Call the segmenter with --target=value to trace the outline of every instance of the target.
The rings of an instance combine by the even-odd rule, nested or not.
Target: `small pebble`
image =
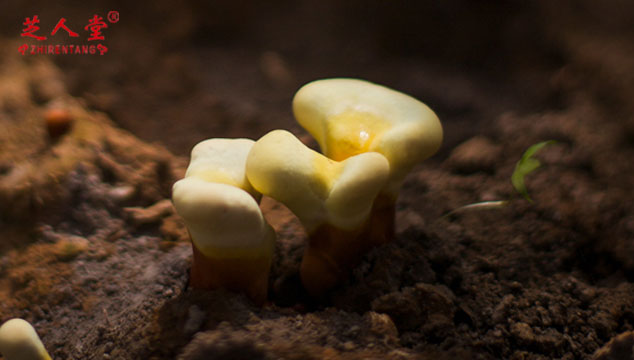
[[[43,117],[45,122],[47,132],[51,140],[56,140],[60,137],[68,132],[72,126],[74,120],[72,116],[68,110],[60,108],[53,108],[46,110]]]

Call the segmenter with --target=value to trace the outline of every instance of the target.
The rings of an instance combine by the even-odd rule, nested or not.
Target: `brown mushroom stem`
[[[363,256],[372,246],[368,241],[367,225],[358,230],[344,230],[337,228],[330,224],[324,224],[316,229],[309,237],[309,241],[304,252],[300,269],[300,275],[305,288],[310,295],[318,297],[335,287],[341,280],[347,278],[351,270],[359,263]]]
[[[367,224],[368,227],[369,241],[373,246],[378,246],[393,241],[395,233],[396,196],[383,192],[379,193],[373,204],[369,220]]]
[[[373,248],[392,241],[394,237],[395,225],[395,196],[381,192],[375,200],[368,220],[360,229],[352,230],[346,230],[340,229],[330,224],[325,224],[317,228],[309,237],[309,241],[305,249],[300,269],[301,278],[305,288],[312,296],[322,296],[328,291],[332,289],[344,279],[348,277],[352,269],[358,265],[365,254]]]
[[[190,275],[190,284],[193,288],[210,290],[223,288],[232,291],[245,293],[256,305],[260,306],[264,304],[267,298],[269,270],[271,262],[271,258],[266,256],[242,257],[238,258],[211,258],[207,257],[200,252],[192,242],[193,254],[193,262]]]

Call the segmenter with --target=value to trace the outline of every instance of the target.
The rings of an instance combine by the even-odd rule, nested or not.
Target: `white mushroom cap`
[[[207,257],[237,258],[260,255],[271,252],[274,239],[270,226],[266,223],[258,204],[261,194],[254,190],[246,177],[245,170],[247,156],[255,142],[249,139],[227,139],[215,138],[200,142],[192,150],[191,159],[185,178],[175,183],[172,192],[173,203],[177,211],[183,218],[197,249]]]
[[[351,157],[341,162],[334,161],[308,148],[289,132],[282,130],[274,130],[257,141],[249,154],[247,161],[247,177],[256,190],[283,203],[297,215],[309,232],[316,229],[321,224],[328,223],[342,229],[357,229],[368,218],[374,199],[387,180],[389,165],[386,159],[379,153],[366,153]]]
[[[270,227],[266,222],[256,200],[247,192],[234,186],[225,184],[208,182],[195,177],[188,177],[175,183],[173,189],[173,200],[176,210],[183,218],[195,245],[204,255],[210,258],[217,257],[243,257],[249,253],[260,254],[271,246]]]
[[[35,330],[26,320],[15,318],[5,322],[0,328],[0,352],[3,356],[5,360],[49,360],[51,359]]]
[[[293,111],[298,122],[316,139],[325,155],[335,160],[340,161],[352,156],[366,152],[379,152],[388,159],[390,166],[390,175],[386,188],[387,192],[397,193],[406,175],[416,164],[434,154],[440,146],[442,139],[442,127],[436,114],[423,103],[412,97],[380,85],[361,80],[341,78],[318,80],[305,85],[296,94],[293,101]]]
[[[246,177],[245,170],[245,166],[247,156],[252,147],[255,142],[250,139],[233,139],[215,138],[202,141],[195,146],[192,150],[190,163],[186,172],[186,177],[195,177],[209,182],[226,184],[234,186],[244,190],[255,196],[260,196],[253,189]]]

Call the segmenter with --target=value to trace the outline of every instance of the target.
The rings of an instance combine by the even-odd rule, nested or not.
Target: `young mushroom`
[[[379,194],[373,206],[370,224],[372,243],[379,244],[390,241],[394,234],[395,203],[401,186],[406,176],[416,164],[434,154],[442,143],[442,127],[436,114],[423,103],[412,97],[380,85],[361,80],[340,78],[319,80],[306,84],[296,94],[293,100],[293,111],[297,120],[317,141],[323,153],[333,160],[340,161],[365,152],[379,152],[388,159],[390,167],[389,178]]]
[[[245,171],[246,156],[255,142],[247,139],[210,139],[197,144],[192,151],[191,160],[184,179],[180,180],[174,184],[172,197],[175,208],[186,224],[192,240],[193,256],[193,263],[190,276],[190,283],[194,288],[211,289],[222,288],[245,293],[257,304],[262,304],[267,299],[268,277],[271,264],[275,238],[275,234],[272,228],[265,220],[258,204],[261,195],[255,191],[246,178]]]
[[[334,286],[360,259],[370,246],[367,241],[366,231],[373,202],[380,189],[385,186],[389,171],[389,165],[385,157],[378,153],[369,152],[350,157],[342,162],[334,161],[307,147],[288,131],[274,130],[257,141],[251,150],[247,159],[247,177],[256,190],[283,203],[299,218],[309,235],[309,241],[301,263],[300,274],[305,288],[313,295],[318,296]]]
[[[0,327],[0,352],[5,360],[51,360],[51,359],[37,333],[30,323],[22,319],[15,318],[7,321]]]

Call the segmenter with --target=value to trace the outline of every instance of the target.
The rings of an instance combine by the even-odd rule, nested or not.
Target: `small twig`
[[[482,210],[499,209],[504,207],[508,205],[509,201],[507,200],[499,200],[495,201],[487,201],[469,204],[458,208],[451,211],[442,217],[444,218],[448,217],[457,213],[460,213],[472,210]]]

